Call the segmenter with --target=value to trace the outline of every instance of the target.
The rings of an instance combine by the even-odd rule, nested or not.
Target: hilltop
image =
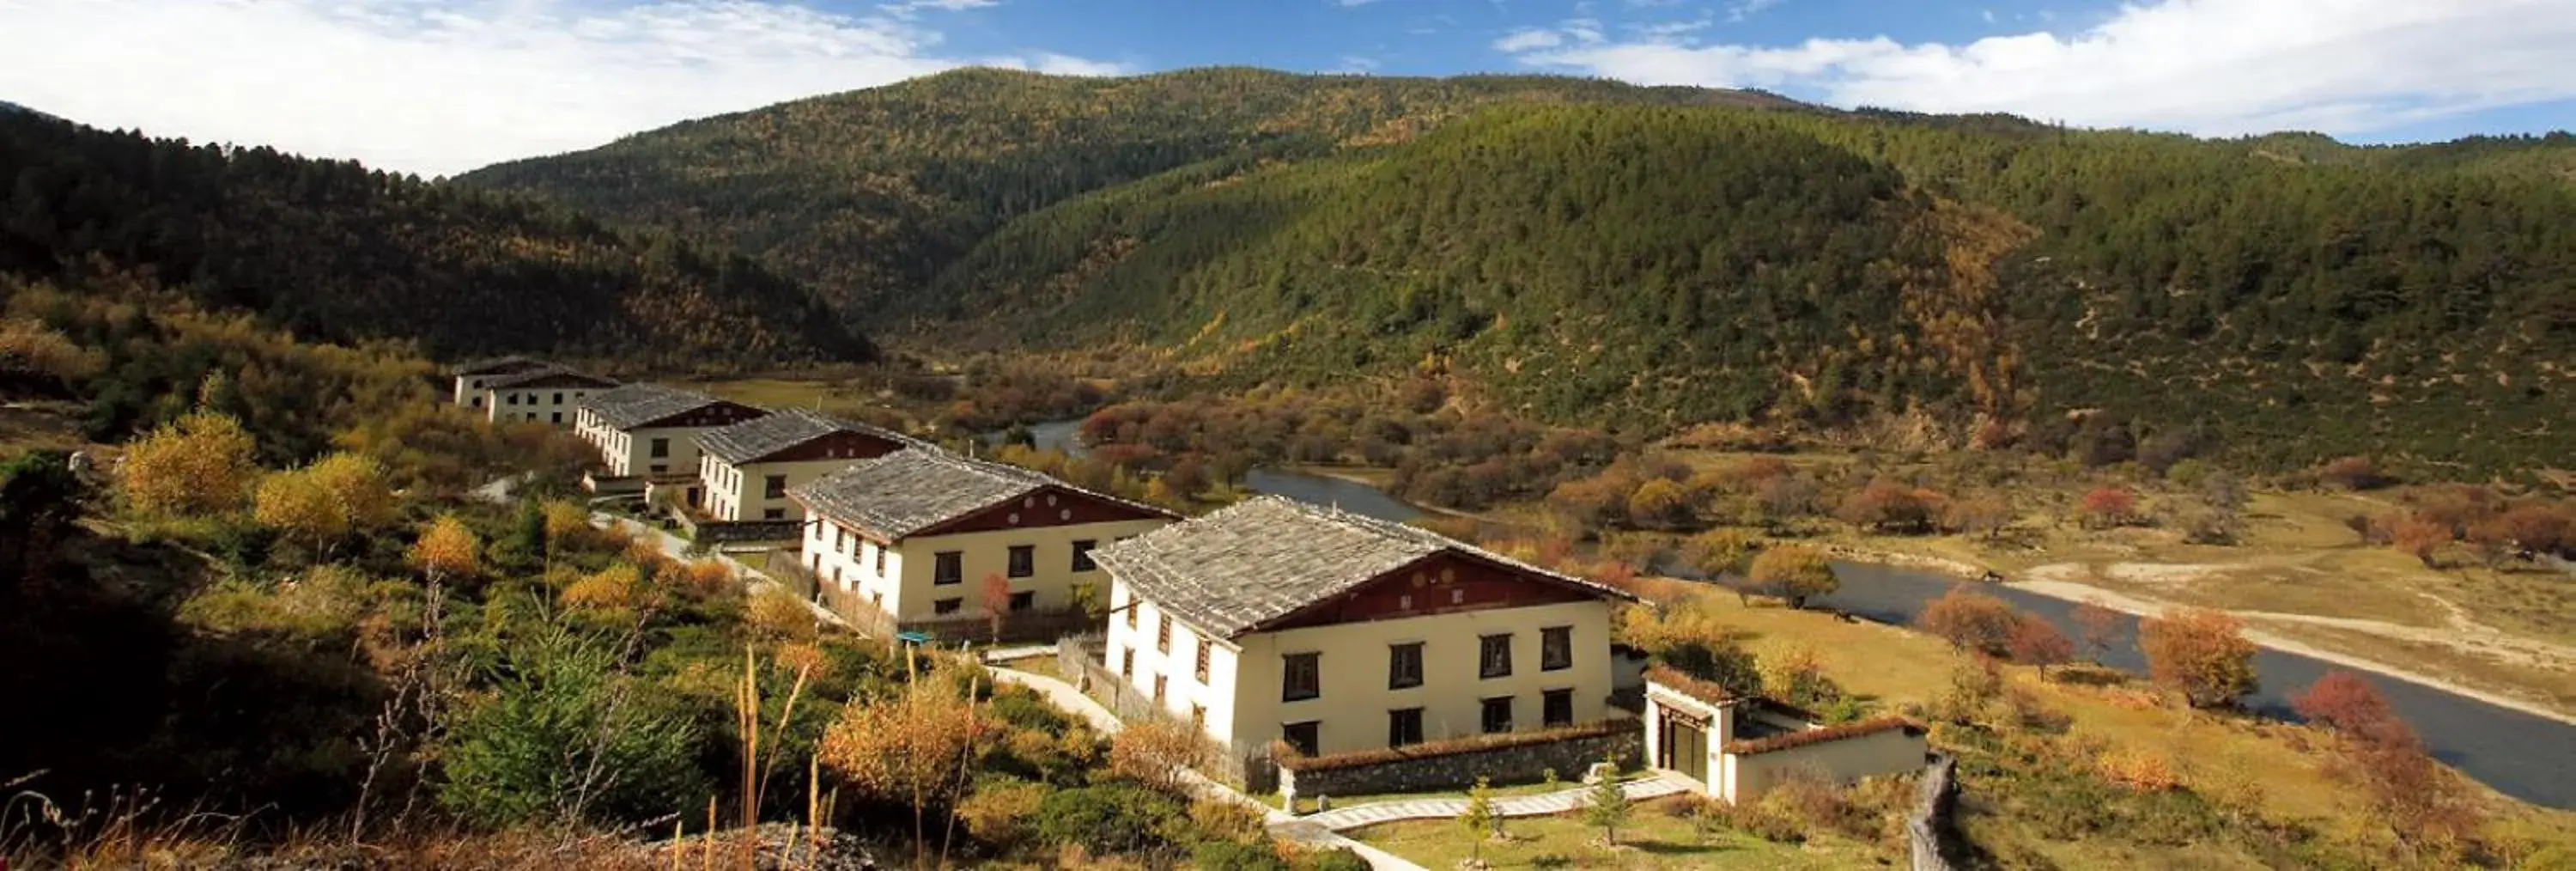
[[[1143,344],[1195,371],[1240,381],[1428,369],[1484,384],[1507,406],[1542,419],[1665,433],[1710,420],[1843,429],[1898,415],[1929,417],[1933,444],[2022,442],[2057,452],[2099,438],[2120,454],[2159,436],[2272,469],[2369,452],[2463,476],[2547,465],[2576,447],[2559,418],[2576,351],[2576,192],[2563,183],[2576,151],[2568,136],[2491,138],[2415,147],[2352,146],[2307,133],[2219,141],[2130,131],[2072,131],[2010,117],[1826,111],[1765,94],[1541,77],[1372,78],[1209,69],[1109,80],[970,70],[677,125],[578,154],[505,164],[465,176],[463,184],[535,192],[622,222],[728,243],[816,286],[854,323],[951,348]]]
[[[209,308],[247,310],[306,339],[346,342],[377,339],[416,341],[422,351],[446,358],[508,352],[542,352],[655,366],[719,367],[869,358],[874,349],[828,316],[804,287],[740,255],[720,254],[656,231],[620,230],[532,198],[435,185],[347,162],[306,159],[267,148],[213,145],[96,129],[33,112],[0,112],[0,163],[15,173],[0,200],[0,272],[39,278],[116,269],[147,269]]]

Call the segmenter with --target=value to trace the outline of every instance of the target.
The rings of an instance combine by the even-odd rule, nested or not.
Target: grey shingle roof
[[[525,371],[554,365],[540,359],[522,355],[508,355],[473,360],[458,364],[449,373],[458,376]]]
[[[508,374],[485,382],[484,387],[488,389],[504,389],[549,379],[562,379],[584,382],[601,387],[615,387],[619,384],[614,380],[592,375],[559,365],[545,364],[539,368],[513,374]]]
[[[586,397],[578,403],[578,407],[596,412],[611,428],[626,429],[720,402],[717,398],[692,391],[651,383],[633,383]]]
[[[1426,530],[1276,496],[1263,496],[1099,549],[1093,558],[1141,596],[1193,625],[1223,637],[1232,637],[1341,593],[1437,552],[1451,551],[1484,559],[1612,598],[1635,599],[1624,591],[1526,564]]]
[[[924,444],[908,436],[879,428],[831,417],[809,409],[791,408],[747,421],[712,430],[698,436],[697,441],[704,453],[729,463],[742,463],[836,432],[854,432],[908,445]]]
[[[893,540],[1059,482],[1044,474],[1010,465],[969,459],[924,445],[861,462],[792,490],[789,494],[825,517],[849,523]]]

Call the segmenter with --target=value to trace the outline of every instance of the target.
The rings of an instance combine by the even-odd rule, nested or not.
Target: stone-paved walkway
[[[1302,818],[1336,832],[1374,824],[1412,819],[1456,818],[1466,810],[1467,799],[1462,797],[1391,801],[1337,808]],[[1497,814],[1508,817],[1540,816],[1564,813],[1583,806],[1588,787],[1576,787],[1547,794],[1500,798],[1493,800]],[[1687,792],[1689,785],[1679,780],[1659,774],[1626,782],[1621,788],[1632,802]]]

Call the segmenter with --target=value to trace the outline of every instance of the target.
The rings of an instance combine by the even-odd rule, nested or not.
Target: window
[[[1424,644],[1420,642],[1390,645],[1388,687],[1394,689],[1417,687],[1423,684],[1422,659]]]
[[[1291,653],[1284,657],[1283,701],[1295,701],[1317,698],[1320,694],[1320,653]]]
[[[1571,726],[1574,722],[1572,689],[1555,689],[1543,691],[1543,725],[1549,727]]]
[[[559,424],[563,422],[561,412],[553,412],[551,415],[551,422],[555,424]]]
[[[1203,637],[1196,642],[1196,662],[1194,674],[1197,681],[1203,685],[1207,684],[1210,675],[1211,651],[1212,645]]]
[[[1481,703],[1481,720],[1483,731],[1487,733],[1511,732],[1513,725],[1513,697],[1506,696],[1483,699]]]
[[[934,584],[943,585],[962,583],[962,551],[944,551],[935,554],[934,573]]]
[[[650,472],[656,474],[661,474],[666,473],[668,468],[667,464],[652,464],[648,467]]]
[[[1152,697],[1156,707],[1160,708],[1166,696],[1167,682],[1167,675],[1157,675],[1154,680]]]
[[[519,398],[518,394],[511,393],[506,395],[505,403],[514,406],[519,404],[518,400]]]
[[[778,499],[785,497],[786,483],[786,475],[767,475],[764,480],[764,499]]]
[[[763,510],[763,519],[768,520],[777,520],[784,519],[785,509],[781,508],[772,508]]]
[[[874,564],[875,573],[882,578],[886,572],[886,555],[887,547],[880,545],[875,549]]]
[[[1423,708],[1417,707],[1389,711],[1388,747],[1399,747],[1420,743],[1423,739]]]
[[[1009,576],[1015,578],[1031,577],[1034,573],[1034,545],[1015,545],[1008,549],[1007,571]]]
[[[1072,543],[1072,553],[1071,570],[1077,572],[1085,572],[1092,571],[1097,568],[1091,557],[1091,552],[1097,548],[1097,540],[1077,540]]]
[[[564,402],[564,394],[561,392],[555,392],[553,395],[552,403],[559,405]]]
[[[847,529],[836,528],[833,549],[837,552],[845,551],[849,546],[850,537]]]
[[[1133,648],[1122,651],[1119,673],[1122,678],[1131,677],[1134,670],[1134,652]]]
[[[471,399],[471,406],[475,408],[479,408],[483,407],[483,399],[480,397],[475,397]]]
[[[1133,599],[1131,593],[1131,600],[1125,611],[1125,618],[1128,628],[1132,630],[1138,628],[1139,618],[1139,613],[1142,607],[1141,601]]]
[[[669,456],[669,439],[656,437],[650,441],[649,452],[649,457],[660,458]]]
[[[1282,740],[1301,754],[1312,756],[1318,752],[1319,742],[1319,721],[1305,721],[1293,723],[1282,724]]]
[[[1571,668],[1573,663],[1570,626],[1545,627],[1541,631],[1541,642],[1540,663],[1542,671],[1553,671]]]
[[[1480,641],[1479,672],[1481,678],[1489,679],[1509,676],[1512,672],[1511,642],[1512,638],[1509,634],[1481,636]]]
[[[1013,612],[1022,612],[1032,610],[1034,605],[1034,591],[1023,591],[1011,593],[1008,600],[1008,611]]]
[[[1191,713],[1191,722],[1194,730],[1203,730],[1205,726],[1206,714],[1206,705],[1193,703]]]
[[[959,612],[962,606],[962,598],[947,598],[934,601],[933,606],[934,614],[951,614]]]
[[[1172,622],[1168,614],[1158,615],[1156,646],[1157,651],[1161,653],[1169,653]]]

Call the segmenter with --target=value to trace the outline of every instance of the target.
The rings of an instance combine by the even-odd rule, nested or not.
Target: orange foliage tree
[[[2140,640],[2153,682],[2182,693],[2191,706],[2207,708],[2224,706],[2257,689],[2257,680],[2251,660],[2258,648],[2242,636],[2242,622],[2224,612],[2202,609],[2179,609],[2141,622]]]
[[[2137,515],[2136,496],[2127,489],[2115,486],[2105,486],[2094,489],[2083,496],[2078,508],[2079,518],[2087,528],[2121,526],[2135,522]]]
[[[2073,610],[2073,615],[2079,630],[2080,637],[2089,658],[2097,662],[2117,636],[2121,627],[2123,614],[2091,599],[2077,604]]]
[[[2411,516],[2395,524],[2390,535],[2392,546],[2399,551],[2415,557],[2426,567],[2438,567],[2437,553],[2454,539],[2452,526],[2418,516]]]
[[[1989,656],[2005,656],[2013,632],[2019,621],[2019,614],[2001,599],[1972,591],[1961,583],[1926,606],[1916,620],[1927,631],[1948,641],[1957,649],[1972,651]]]
[[[2013,625],[2007,642],[2013,661],[2038,667],[2045,678],[2049,666],[2065,664],[2073,658],[2073,645],[2066,635],[2047,620],[2036,615],[2024,614]]]
[[[2308,720],[2358,740],[2414,742],[2412,732],[2394,713],[2383,695],[2373,686],[2354,672],[2339,669],[2329,672],[2305,690],[2292,696],[2293,710]]]

